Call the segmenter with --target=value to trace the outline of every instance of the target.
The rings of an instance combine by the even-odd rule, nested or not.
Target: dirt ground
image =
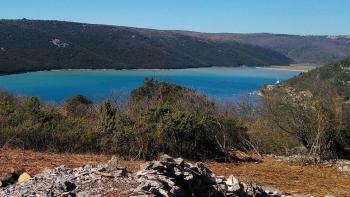
[[[267,186],[272,186],[290,194],[307,194],[317,196],[323,196],[329,194],[341,197],[350,197],[350,173],[346,172],[340,172],[336,169],[332,167],[327,167],[320,165],[309,165],[303,166],[299,165],[282,163],[266,157],[264,163],[253,163],[231,164],[224,163],[206,162],[206,165],[217,175],[222,175],[227,176],[232,174],[240,180],[257,182]],[[106,162],[111,157],[104,155],[80,154],[65,154],[47,153],[18,150],[8,150],[0,149],[0,176],[4,176],[13,169],[20,167],[25,167],[30,174],[34,175],[46,168],[51,168],[63,165],[70,167],[78,167],[88,163],[95,164]],[[136,172],[143,161],[128,161],[120,159],[120,165],[125,167],[132,172]]]

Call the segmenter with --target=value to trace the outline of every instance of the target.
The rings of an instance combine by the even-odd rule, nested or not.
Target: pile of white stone
[[[232,196],[257,197],[277,197],[282,196],[281,192],[276,189],[263,187],[254,183],[248,184],[238,181],[233,175],[227,178],[220,176],[215,176],[213,172],[207,168],[200,162],[193,164],[186,162],[181,158],[175,159],[167,155],[163,155],[159,161],[148,162],[141,167],[141,170],[136,173],[135,177],[139,185],[133,192],[133,196],[150,196],[148,197],[159,196],[165,197],[172,196],[200,196],[223,197],[227,196],[234,197]]]
[[[129,196],[133,188],[137,187],[138,183],[134,181],[133,177],[125,171],[125,169],[117,166],[116,159],[112,159],[106,164],[93,167],[90,165],[86,165],[82,167],[72,169],[62,166],[52,169],[48,169],[37,175],[25,182],[8,186],[0,189],[0,197],[11,196],[17,197],[24,196],[29,197],[36,196],[40,197],[45,196],[59,196],[63,197],[88,196]]]

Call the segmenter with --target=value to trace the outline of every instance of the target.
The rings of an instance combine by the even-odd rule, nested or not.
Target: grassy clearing
[[[350,173],[340,172],[332,167],[327,167],[320,165],[308,165],[304,166],[292,164],[283,163],[276,161],[271,158],[265,158],[264,163],[252,163],[232,164],[211,162],[207,162],[206,165],[216,173],[214,174],[227,176],[232,174],[241,180],[258,182],[264,185],[268,185],[278,188],[283,191],[292,194],[308,194],[318,196],[322,196],[329,194],[345,197],[350,195]],[[51,168],[63,165],[70,167],[78,167],[88,163],[95,164],[106,162],[111,157],[107,155],[77,154],[61,154],[46,152],[38,152],[15,149],[0,149],[0,176],[6,175],[12,168],[24,167],[32,174],[36,174],[47,168]],[[120,165],[126,166],[129,171],[136,172],[144,161],[129,161],[120,159]]]

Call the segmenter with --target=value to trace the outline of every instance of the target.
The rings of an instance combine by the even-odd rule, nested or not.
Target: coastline
[[[12,75],[21,74],[32,73],[36,72],[59,71],[153,71],[172,70],[190,69],[211,68],[215,68],[214,66],[212,67],[197,67],[177,68],[123,68],[117,69],[119,68],[99,68],[95,69],[93,68],[89,68],[69,69],[53,69],[33,70],[19,71],[8,73],[0,73],[0,76]],[[241,68],[239,67],[226,67],[229,68]],[[224,67],[216,67],[219,68],[226,68]],[[254,68],[256,67],[252,67],[250,68]]]
[[[254,68],[260,69],[277,70],[282,70],[289,71],[300,72],[304,73],[314,69],[318,67],[316,65],[300,64],[291,64],[293,65],[285,66],[266,66],[256,67]]]
[[[254,67],[258,69],[273,70],[281,70],[288,71],[303,72],[307,72],[310,70],[298,69],[283,68],[273,67]]]
[[[170,69],[131,69],[133,68],[127,69],[112,69],[114,68],[108,69],[99,69],[85,68],[87,69],[81,68],[83,69],[51,69],[39,70],[25,71],[21,71],[9,73],[1,73],[0,76],[6,76],[10,75],[23,74],[39,72],[47,72],[52,71],[56,72],[63,71],[129,71],[136,70],[134,71],[141,70],[157,71],[164,70],[172,70]]]
[[[230,67],[210,66],[206,67],[197,67],[177,68],[123,68],[119,69],[115,68],[100,68],[96,69],[92,68],[69,69],[51,69],[37,70],[33,70],[21,71],[9,73],[1,73],[0,76],[14,75],[19,74],[24,74],[38,72],[45,72],[52,71],[56,72],[61,71],[156,71],[173,70],[177,70],[196,69],[215,68],[244,68],[247,66]],[[250,68],[256,68],[253,66],[251,67],[247,67]]]
[[[45,72],[52,71],[56,72],[63,71],[155,71],[174,70],[180,70],[195,69],[199,69],[214,68],[212,69],[219,68],[217,69],[226,68],[252,68],[259,69],[280,70],[290,71],[301,72],[306,72],[309,70],[303,69],[296,69],[295,67],[289,66],[260,66],[256,67],[252,66],[238,66],[234,67],[234,66],[230,67],[210,66],[206,67],[197,67],[177,68],[124,68],[120,69],[108,68],[97,68],[99,69],[89,68],[69,69],[54,69],[34,70],[21,71],[9,73],[1,73],[0,76],[14,75],[19,74],[23,74],[39,72]]]

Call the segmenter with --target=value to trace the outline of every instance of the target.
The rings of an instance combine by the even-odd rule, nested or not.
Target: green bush
[[[93,142],[95,137],[91,128],[91,123],[87,124],[87,120],[81,122],[73,117],[65,117],[57,107],[48,105],[42,104],[37,97],[16,98],[5,92],[0,92],[0,113],[1,126],[0,133],[1,137],[0,146],[12,146],[36,150],[76,151],[96,150],[96,146]]]
[[[78,117],[82,117],[90,115],[93,109],[92,102],[86,97],[82,95],[77,95],[75,96],[74,96],[65,100],[63,104],[63,109],[69,116]]]
[[[123,156],[151,159],[163,153],[194,159],[212,159],[222,157],[225,151],[234,148],[240,148],[244,146],[242,139],[247,139],[246,129],[234,114],[220,108],[212,101],[205,96],[197,93],[193,90],[171,84],[150,79],[145,79],[145,85],[132,91],[126,104],[118,104],[117,108],[108,101],[102,102],[97,110],[93,107],[92,102],[82,95],[73,96],[65,101],[62,108],[42,103],[37,97],[15,98],[6,91],[0,92],[0,112],[1,128],[0,132],[1,138],[0,145],[14,146],[37,150],[51,150],[63,152],[93,152],[116,153]]]

